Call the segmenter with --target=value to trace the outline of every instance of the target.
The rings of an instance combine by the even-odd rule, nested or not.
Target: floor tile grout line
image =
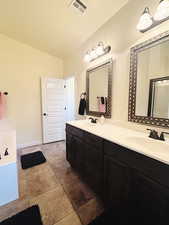
[[[60,184],[62,187],[68,199],[69,199],[69,201],[71,203],[72,207],[76,213],[76,214],[78,217],[82,225],[84,225],[78,213],[76,208],[75,207],[72,200],[71,199],[68,194],[64,186],[60,181],[60,180],[55,173],[56,179],[58,179],[58,180]],[[51,169],[53,170],[52,166],[50,165]],[[50,164],[50,163],[49,163]]]
[[[38,198],[41,198],[42,196],[47,194],[55,190],[57,188],[54,188],[54,189],[47,192],[45,192],[35,197],[31,198],[30,197],[28,204],[30,208],[32,205],[31,203],[30,205],[30,201],[32,201]],[[72,207],[73,208],[69,211],[71,212],[68,212],[68,214],[57,221],[54,225],[58,223],[58,222],[62,220],[69,215],[74,212],[74,208]],[[72,204],[70,205],[72,206]]]
[[[77,209],[75,208],[73,203],[72,202],[72,201],[66,191],[65,187],[64,186],[60,181],[60,180],[55,173],[54,174],[54,175],[58,181],[61,186],[62,186],[63,190],[71,205],[73,210],[76,214],[80,221],[82,225],[84,225],[83,222],[82,222],[80,217],[78,213],[77,214]],[[60,221],[64,219],[64,218],[68,216],[73,212],[69,213],[68,215],[64,217],[56,223],[56,224]],[[49,166],[53,172],[54,172],[52,166],[51,166],[49,162]]]
[[[56,223],[56,224],[74,212],[78,218],[81,224],[82,225],[86,225],[82,220],[78,210],[79,210],[79,208],[84,206],[96,197],[92,196],[89,200],[89,197],[85,198],[85,202],[81,201],[78,208],[78,203],[76,208],[76,199],[72,198],[71,199],[71,194],[68,190],[66,184],[64,184],[64,180],[65,178],[65,183],[67,178],[73,179],[73,177],[72,176],[68,174],[68,177],[65,177],[66,174],[64,173],[69,170],[69,165],[67,164],[65,158],[61,156],[63,155],[64,156],[66,151],[65,150],[65,141],[63,142],[59,142],[64,144],[50,146],[50,144],[45,147],[42,145],[38,145],[30,147],[30,149],[24,153],[23,149],[24,150],[28,149],[29,148],[25,148],[19,149],[18,153],[18,174],[19,179],[24,178],[26,183],[25,186],[27,187],[28,181],[28,173],[24,173],[22,178],[22,174],[19,174],[20,173],[22,173],[22,169],[19,162],[20,158],[23,154],[28,154],[30,150],[30,153],[35,150],[33,149],[36,148],[43,152],[47,160],[47,166],[51,171],[55,180],[55,186],[50,190],[46,190],[46,191],[35,196],[25,198],[27,192],[26,188],[24,191],[23,199],[20,199],[27,201],[29,206],[31,206],[31,200],[38,198],[57,189],[57,187],[61,186],[65,195],[71,206],[71,210],[69,211],[68,209],[68,214],[62,218],[59,219]],[[66,169],[60,170],[59,171],[60,167],[58,167],[59,174],[56,169],[56,171],[55,172],[55,167],[52,167],[52,166],[54,162],[52,162],[52,157],[54,157],[55,157],[55,154],[52,156],[53,153],[55,153],[55,149],[57,149],[57,147],[59,151],[56,155],[56,159],[59,159],[55,161],[59,163],[63,161],[63,166]],[[59,176],[62,175],[62,171],[63,173],[63,179]],[[51,162],[50,164],[50,160],[51,158]],[[84,188],[80,189],[83,190],[83,189]],[[51,150],[51,155],[50,153]]]
[[[73,211],[69,213],[65,216],[57,221],[54,225],[55,225],[66,218],[67,217],[71,215],[71,214],[75,212]]]
[[[62,187],[64,191],[64,192],[68,199],[72,207],[80,221],[82,225],[84,225],[79,214],[78,213],[78,209],[74,206],[73,202],[69,196],[69,195],[66,190],[64,186],[60,181],[60,180],[55,173],[54,174],[55,178],[57,179],[59,183]],[[45,192],[35,197],[29,198],[28,199],[29,202],[30,200],[38,197],[46,193],[49,193],[47,192]],[[47,161],[48,165],[52,171],[53,172],[54,172],[52,166],[51,166],[50,162]],[[46,150],[43,149],[43,151],[44,155],[45,153],[48,149],[44,149]],[[88,203],[87,201],[85,204]],[[53,190],[48,191],[50,192],[51,191]],[[90,198],[89,202],[91,200]],[[58,223],[60,221],[59,219]],[[62,218],[63,219],[66,217]],[[37,145],[36,147],[38,147]],[[29,204],[30,206],[30,203]]]
[[[63,184],[61,183],[62,186],[66,195],[70,202],[73,208],[76,213],[76,214],[78,217],[82,225],[84,225],[77,211],[77,210],[72,202],[72,201],[66,191]]]
[[[68,194],[65,192],[68,198],[72,205],[74,210],[76,213],[76,214],[78,217],[82,225],[84,225],[78,212],[78,209],[76,209],[72,202],[73,202],[70,198]],[[86,203],[85,202],[85,204],[86,204]]]

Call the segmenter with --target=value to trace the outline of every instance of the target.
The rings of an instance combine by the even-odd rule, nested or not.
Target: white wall
[[[112,104],[112,119],[115,120],[128,121],[128,99],[129,81],[130,59],[130,48],[134,45],[142,42],[156,35],[169,29],[169,22],[166,22],[151,31],[142,34],[136,30],[136,25],[144,7],[148,5],[153,11],[158,6],[158,1],[156,6],[153,0],[145,1],[147,0],[136,0],[132,1],[124,7],[113,17],[94,34],[83,46],[70,57],[65,61],[64,68],[64,76],[67,76],[69,74],[75,74],[76,76],[77,86],[76,105],[78,108],[80,93],[86,91],[86,70],[89,68],[99,64],[104,61],[108,58],[113,57],[113,71]],[[112,51],[107,55],[91,63],[85,63],[83,58],[86,52],[90,49],[96,46],[99,41],[103,41],[106,45],[107,44],[111,45]]]
[[[35,49],[29,46],[16,41],[7,37],[3,35],[0,35],[0,90],[9,92],[9,96],[7,98],[7,114],[13,125],[16,129],[17,139],[17,144],[21,146],[37,144],[42,142],[42,136],[41,113],[41,101],[40,78],[41,76],[58,77],[62,77],[63,73],[63,69],[62,60]]]

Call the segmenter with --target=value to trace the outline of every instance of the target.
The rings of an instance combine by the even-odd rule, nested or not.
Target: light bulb
[[[160,1],[160,2],[157,8],[154,18],[156,21],[159,21],[164,19],[168,17],[169,17],[169,0],[164,0]]]
[[[91,57],[89,53],[90,52],[87,52],[84,58],[84,59],[86,62],[90,62],[91,61]]]
[[[91,59],[93,59],[97,58],[96,50],[95,49],[92,49],[91,53],[90,51],[90,55]]]
[[[144,30],[150,27],[153,23],[152,16],[150,15],[149,8],[145,8],[145,9],[141,17],[140,18],[139,22],[137,26],[137,28],[139,31]]]
[[[96,54],[99,56],[104,54],[104,46],[102,42],[100,42],[97,47],[96,50]]]

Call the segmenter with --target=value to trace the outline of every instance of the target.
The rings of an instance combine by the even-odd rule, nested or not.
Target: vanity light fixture
[[[145,8],[143,13],[140,18],[139,22],[137,26],[137,30],[138,30],[143,33],[149,30],[163,22],[169,19],[169,0],[160,0],[159,4],[155,13],[154,18],[152,15],[151,17],[150,11],[148,7]]]
[[[99,56],[104,54],[104,46],[103,42],[100,42],[97,47],[96,50],[96,54]]]
[[[99,42],[96,48],[94,48],[90,51],[87,52],[84,58],[85,61],[88,62],[94,61],[96,59],[110,52],[111,48],[111,46],[104,47],[104,46],[103,42]]]
[[[142,30],[144,30],[152,26],[153,22],[152,17],[150,13],[150,11],[148,7],[146,7],[143,12],[142,16],[140,18],[139,22],[137,26],[137,29],[141,31]]]
[[[90,53],[91,60],[92,58],[93,60],[96,59],[98,55],[97,56],[96,49],[92,49]]]
[[[86,62],[90,62],[91,58],[90,52],[87,52],[84,58],[84,59]]]
[[[159,21],[160,21],[168,17],[169,17],[169,0],[161,0],[157,8],[154,18],[154,20]]]

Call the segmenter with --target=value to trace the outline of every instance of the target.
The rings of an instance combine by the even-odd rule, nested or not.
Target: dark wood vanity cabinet
[[[84,147],[84,143],[79,138],[75,136],[70,133],[67,133],[66,138],[67,139],[66,144],[66,150],[67,148],[66,155],[67,159],[73,168],[79,171],[81,172],[79,173],[83,173],[84,167],[84,150],[83,152]]]
[[[87,132],[83,132],[83,131],[77,128],[67,125],[66,130],[66,153],[67,159],[73,168],[77,170],[78,172],[90,187],[101,197],[103,193],[103,143],[103,139]]]
[[[130,181],[129,170],[127,166],[125,164],[118,161],[109,156],[105,156],[104,159],[104,202],[107,208],[123,211],[125,210],[125,205],[127,204],[128,198],[129,187]]]
[[[164,225],[169,223],[169,191],[168,182],[169,166],[160,162],[128,149],[108,141],[104,141],[104,146],[104,202],[106,207],[110,208],[114,211],[122,213],[125,218],[125,221],[128,221],[128,224],[152,225],[156,224],[160,225]]]
[[[103,154],[102,150],[96,148],[89,144],[85,144],[85,155],[86,153],[85,162],[85,179],[92,189],[101,197],[102,197],[103,191]]]
[[[67,162],[68,160],[71,165],[73,168],[75,161],[75,156],[76,158],[75,154],[75,151],[73,147],[74,143],[73,136],[70,134],[66,134],[66,156]]]
[[[136,224],[145,225],[165,225],[169,224],[169,166],[165,164],[141,154],[121,146],[69,125],[67,125],[66,132],[67,159],[71,164],[104,202],[105,208],[112,210],[113,214],[117,216],[119,223],[123,225],[129,224],[132,225]]]
[[[155,181],[141,173],[137,171],[132,171],[132,184],[130,190],[129,198],[130,208],[131,213],[130,218],[133,224],[137,222],[137,224],[147,224],[152,225],[156,224],[161,225],[167,225],[169,222],[169,189],[167,189]]]

